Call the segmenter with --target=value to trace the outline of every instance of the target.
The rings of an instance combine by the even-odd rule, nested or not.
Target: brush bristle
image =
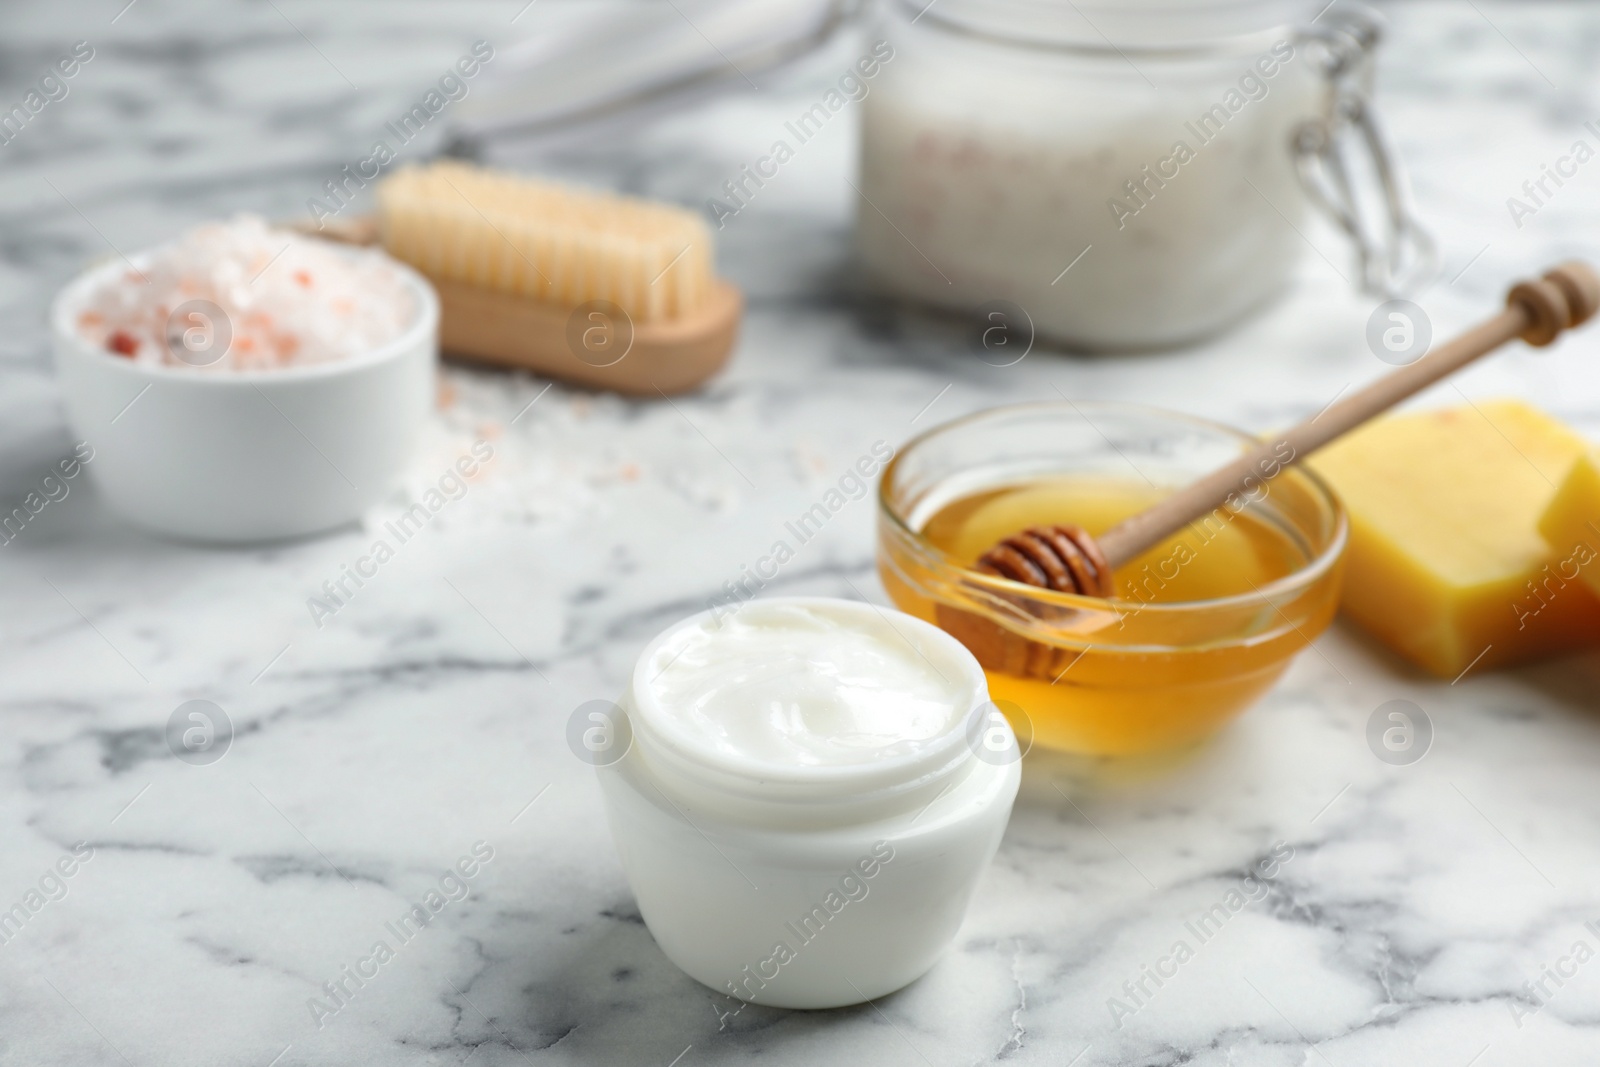
[[[402,169],[382,183],[377,192],[382,241],[389,252],[428,275],[570,307],[594,300],[607,300],[619,306],[636,322],[677,319],[694,312],[708,299],[713,282],[712,235],[702,219],[689,210],[643,200],[581,190],[450,161]]]

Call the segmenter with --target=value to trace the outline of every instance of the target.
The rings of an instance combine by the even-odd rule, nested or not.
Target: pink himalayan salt
[[[92,293],[78,317],[78,330],[91,343],[141,363],[256,370],[325,362],[362,354],[396,338],[415,318],[414,302],[388,257],[374,250],[352,249],[270,227],[258,216],[240,215],[228,221],[203,224],[153,253],[139,271],[126,270]],[[172,314],[188,301],[206,301],[220,309],[227,322],[207,323],[208,308],[200,317]],[[225,353],[216,352],[216,340],[231,332]]]

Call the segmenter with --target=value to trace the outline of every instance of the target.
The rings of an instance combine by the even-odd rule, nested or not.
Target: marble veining
[[[719,234],[722,270],[747,290],[751,309],[735,364],[698,396],[637,403],[454,366],[408,492],[426,484],[480,436],[497,449],[489,471],[321,627],[305,603],[379,528],[254,550],[197,549],[150,539],[122,525],[81,481],[0,551],[0,913],[34,894],[44,903],[0,945],[0,1064],[650,1064],[765,1063],[1281,1065],[1586,1063],[1600,1055],[1600,967],[1575,949],[1600,950],[1600,816],[1599,654],[1445,684],[1420,677],[1353,629],[1336,625],[1253,711],[1209,745],[1179,756],[1117,763],[1031,755],[1010,829],[954,951],[926,978],[878,1004],[818,1014],[736,1006],[681,975],[652,944],[613,855],[593,777],[562,740],[571,709],[620,691],[637,650],[662,627],[703,606],[876,440],[898,443],[933,423],[995,403],[1047,396],[1141,400],[1262,429],[1308,414],[1384,369],[1361,341],[1371,302],[1349,292],[1339,238],[1315,229],[1290,297],[1228,336],[1189,352],[1086,359],[1040,350],[1008,369],[984,365],[956,326],[862,299],[850,255],[854,117],[829,127]],[[295,218],[325,178],[475,39],[507,44],[554,28],[577,11],[563,0],[462,5],[71,3],[13,7],[0,48],[0,102],[11,102],[77,39],[96,49],[70,90],[0,152],[0,503],[18,501],[71,445],[51,371],[43,317],[52,292],[90,260],[147,246],[196,221],[241,210]],[[1597,255],[1599,167],[1584,170],[1518,229],[1505,202],[1600,117],[1600,10],[1572,3],[1394,3],[1378,84],[1382,107],[1444,253],[1442,278],[1422,299],[1440,336],[1491,308],[1508,279],[1570,254]],[[485,158],[699,205],[830,80],[853,46],[847,43],[682,112],[559,145],[490,141]],[[1600,332],[1545,353],[1507,352],[1460,379],[1465,395],[1522,394],[1600,437]],[[873,570],[871,501],[855,501],[800,550],[767,591],[883,598]],[[1425,707],[1437,729],[1428,757],[1406,768],[1380,764],[1363,740],[1370,712],[1397,697]],[[218,703],[236,728],[228,755],[207,767],[179,762],[164,742],[168,715],[192,698]],[[388,929],[475,848],[493,855],[408,938]],[[383,939],[392,955],[331,1014],[308,1007]],[[1202,940],[1190,926],[1233,891],[1250,897]]]

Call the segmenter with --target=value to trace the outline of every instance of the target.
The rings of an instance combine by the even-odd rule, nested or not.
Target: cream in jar
[[[708,750],[775,766],[853,765],[907,754],[951,729],[969,699],[959,661],[933,648],[934,659],[899,635],[886,619],[870,620],[853,611],[842,614],[813,605],[769,603],[681,629],[657,649],[654,694],[677,728],[695,735]]]
[[[942,630],[904,614],[855,602],[817,598],[775,598],[685,620],[656,638],[640,657],[626,703],[633,741],[625,757],[599,769],[613,837],[645,922],[667,956],[695,979],[735,999],[775,1006],[817,1008],[863,1002],[902,987],[929,969],[955,936],[982,873],[998,846],[1020,779],[1020,756],[1007,730],[997,759],[984,673],[968,651]]]

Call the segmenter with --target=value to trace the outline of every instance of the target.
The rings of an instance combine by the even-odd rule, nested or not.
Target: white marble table
[[[1039,353],[1005,370],[984,365],[949,330],[858,303],[849,262],[853,131],[838,124],[722,233],[724,269],[750,293],[751,312],[735,365],[700,396],[642,404],[554,389],[512,425],[543,382],[451,368],[450,398],[414,471],[420,485],[478,434],[497,435],[497,466],[319,630],[304,601],[370,540],[360,531],[250,552],[183,547],[131,533],[80,483],[0,552],[0,911],[41,885],[55,895],[0,946],[0,1064],[712,1064],[1150,1064],[1499,1065],[1592,1062],[1600,1055],[1600,963],[1538,997],[1527,988],[1580,941],[1600,949],[1600,790],[1599,655],[1445,685],[1422,678],[1349,629],[1335,627],[1268,698],[1209,746],[1169,761],[1095,762],[1031,756],[1011,828],[954,951],[927,978],[872,1007],[813,1014],[751,1008],[718,1031],[719,999],[672,968],[643,928],[608,840],[592,775],[563,744],[566,717],[582,701],[614,695],[644,640],[712,595],[869,444],[995,403],[1048,394],[1144,400],[1261,428],[1316,410],[1344,387],[1385,370],[1361,342],[1370,302],[1351,295],[1328,262],[1308,253],[1293,297],[1232,336],[1188,353],[1103,361]],[[477,38],[511,41],[564,14],[558,2],[459,5],[189,4],[77,0],[5,12],[0,98],[7,106],[75,39],[97,50],[71,89],[0,153],[0,499],[8,510],[70,446],[48,360],[42,313],[53,290],[88,260],[237,209],[287,217],[396,109]],[[1571,3],[1398,4],[1381,72],[1382,103],[1445,253],[1445,277],[1422,300],[1441,332],[1466,323],[1514,275],[1568,254],[1600,254],[1600,163],[1591,164],[1519,231],[1504,202],[1600,116],[1600,10]],[[564,173],[699,204],[835,71],[828,56],[629,139],[603,140],[551,162]],[[1468,395],[1525,395],[1600,437],[1600,333],[1545,355],[1511,352],[1460,381]],[[479,841],[494,851],[469,886],[330,1018],[307,1005]],[[872,566],[870,504],[855,503],[784,571],[775,590],[881,597]],[[1117,1027],[1108,1006],[1278,842],[1293,849],[1266,897],[1243,909]],[[1391,698],[1416,701],[1436,724],[1432,752],[1407,768],[1380,763],[1363,740],[1368,715]],[[237,732],[226,758],[205,767],[172,758],[162,732],[177,706],[194,698],[224,707]]]

